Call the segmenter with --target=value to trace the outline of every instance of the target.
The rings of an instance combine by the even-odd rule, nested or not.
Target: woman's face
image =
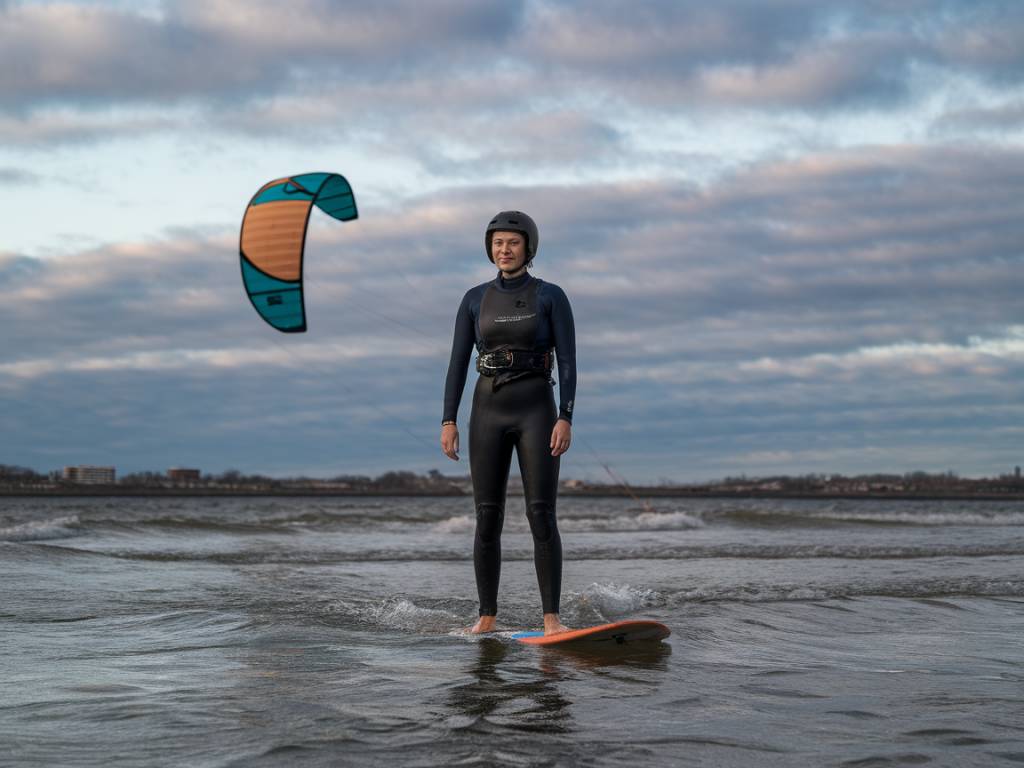
[[[495,264],[506,276],[513,277],[524,272],[527,259],[525,238],[521,233],[512,231],[496,231],[492,234],[491,245],[491,254]]]

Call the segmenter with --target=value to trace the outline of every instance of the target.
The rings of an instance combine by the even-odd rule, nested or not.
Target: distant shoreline
[[[833,500],[951,501],[1024,501],[1024,490],[1001,493],[989,492],[929,492],[883,491],[803,492],[788,490],[746,490],[704,489],[694,490],[678,487],[632,487],[632,493],[614,488],[559,489],[561,498],[632,498],[642,501],[646,498],[677,498]],[[319,498],[378,497],[470,498],[471,494],[455,489],[450,491],[339,489],[263,489],[159,488],[103,486],[83,486],[78,488],[36,489],[0,488],[0,498],[54,498],[137,497],[141,498],[180,497],[250,498],[267,497],[314,497]],[[510,489],[509,496],[522,496],[521,491]]]

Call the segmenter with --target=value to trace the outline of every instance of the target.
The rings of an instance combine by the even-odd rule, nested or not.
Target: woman
[[[500,568],[500,539],[511,454],[515,447],[523,482],[527,514],[534,541],[534,559],[543,606],[545,635],[566,631],[559,618],[562,554],[555,512],[560,456],[569,448],[576,378],[574,326],[569,302],[561,288],[528,275],[539,241],[538,227],[530,217],[520,211],[503,211],[490,220],[485,232],[485,252],[500,271],[495,279],[467,291],[456,316],[452,353],[446,380],[441,445],[446,456],[458,461],[459,437],[456,419],[473,347],[477,347],[479,377],[475,387],[469,433],[470,464],[476,512],[474,563],[480,605],[479,620],[470,631],[477,633],[495,629]],[[551,387],[552,351],[557,357],[560,403],[556,409]]]

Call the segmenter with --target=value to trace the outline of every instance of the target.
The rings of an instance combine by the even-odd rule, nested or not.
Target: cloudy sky
[[[493,276],[482,246],[483,226],[498,209],[521,208],[538,220],[542,239],[534,273],[563,287],[575,310],[580,370],[573,447],[563,460],[563,477],[607,479],[602,462],[633,481],[696,480],[739,474],[945,470],[973,476],[1005,473],[1024,458],[1024,3],[1008,0],[485,1],[197,0],[0,2],[0,278],[0,461],[45,471],[73,463],[113,464],[122,472],[180,466],[322,476],[404,469],[465,473],[437,449],[443,383],[455,311],[465,290]],[[281,335],[260,322],[240,289],[237,231],[246,201],[268,179],[310,171],[343,172],[357,190],[361,219],[344,225],[316,215],[306,253],[308,334]]]

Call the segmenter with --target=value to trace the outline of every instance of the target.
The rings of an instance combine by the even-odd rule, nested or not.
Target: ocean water
[[[0,765],[7,766],[608,766],[997,766],[1024,765],[1024,504],[991,502],[656,500],[646,507],[629,500],[562,498],[559,513],[565,556],[562,619],[573,627],[626,618],[654,618],[672,627],[670,640],[624,654],[589,655],[518,645],[507,635],[542,622],[530,540],[519,497],[507,504],[498,634],[484,637],[461,634],[477,614],[472,567],[473,506],[469,499],[343,498],[0,499]]]

